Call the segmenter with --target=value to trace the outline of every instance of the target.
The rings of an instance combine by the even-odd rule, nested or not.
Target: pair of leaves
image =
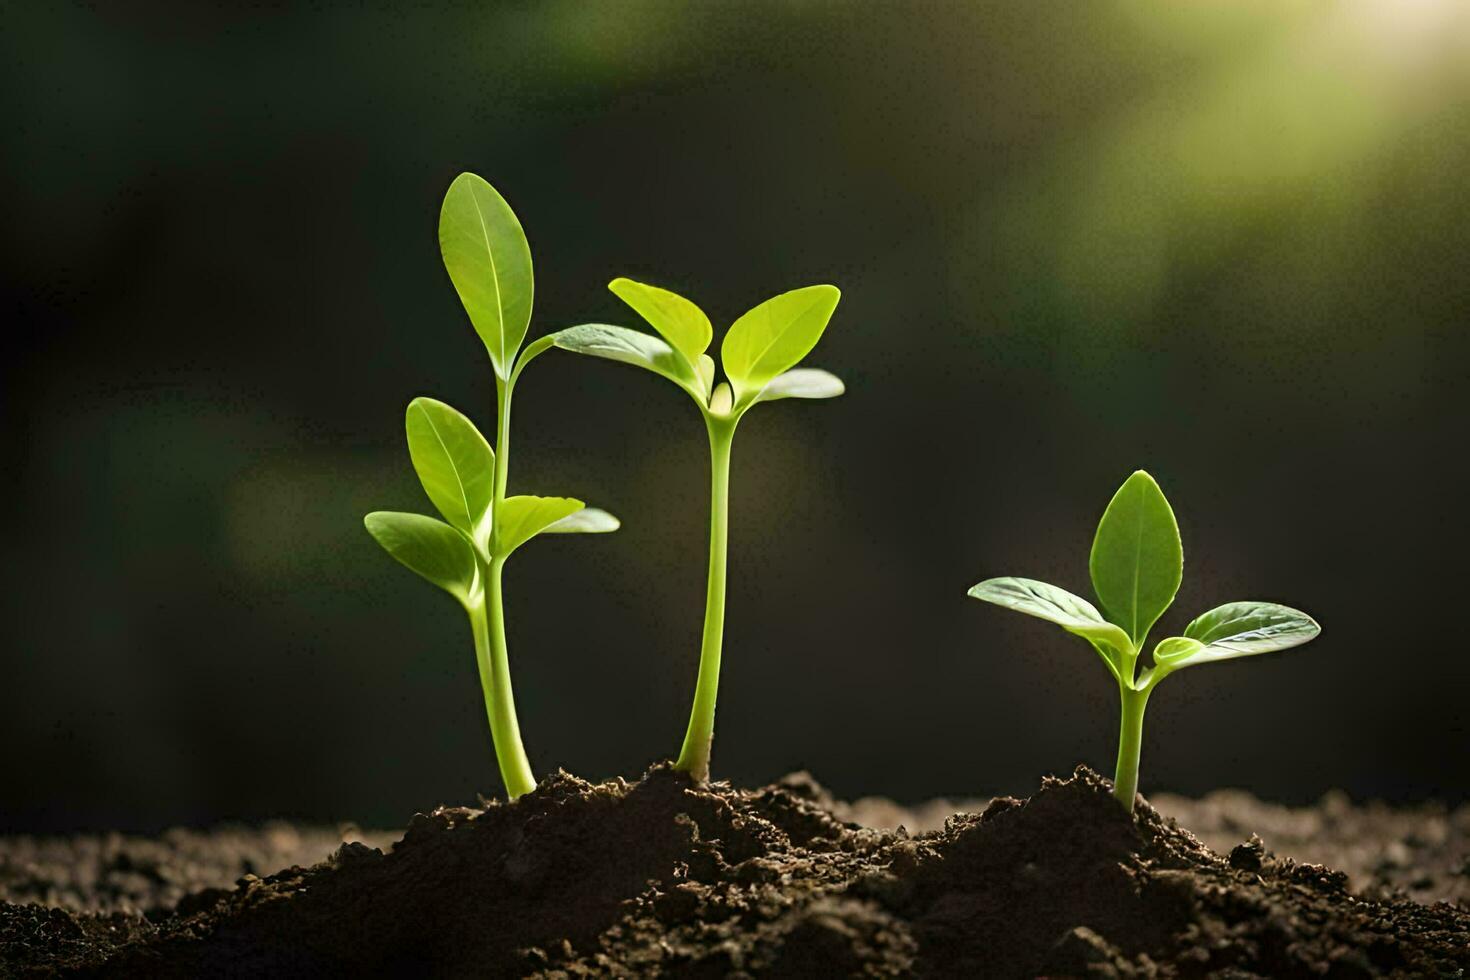
[[[365,517],[366,528],[394,558],[467,604],[475,594],[481,560],[488,559],[493,544],[496,555],[503,558],[540,533],[598,533],[616,530],[620,523],[610,514],[573,498],[526,496],[506,497],[492,513],[495,456],[492,448],[469,419],[450,406],[429,398],[416,398],[408,407],[405,423],[411,459],[425,491],[448,524],[422,515],[394,512],[376,512]]]
[[[829,285],[810,286],[784,293],[761,304],[744,314],[731,326],[721,346],[721,359],[731,389],[715,385],[715,361],[706,353],[714,334],[708,318],[697,305],[671,291],[619,277],[608,286],[658,332],[657,337],[622,327],[604,324],[588,324],[563,330],[554,336],[557,347],[639,366],[672,380],[703,405],[722,415],[735,406],[786,397],[828,398],[843,394],[842,381],[820,369],[791,370],[818,343],[840,298],[840,291]]]
[[[1155,481],[1144,471],[1134,472],[1113,497],[1101,520],[1091,549],[1089,567],[1094,588],[1107,614],[1106,618],[1091,603],[1065,590],[1027,578],[1000,578],[983,581],[968,591],[971,596],[1055,623],[1093,643],[1120,681],[1131,685],[1132,660],[1155,622],[1172,603],[1182,578],[1182,549],[1175,515]],[[1275,603],[1236,602],[1221,606],[1195,619],[1182,636],[1161,640],[1154,652],[1155,664],[1167,670],[1213,661],[1286,649],[1309,641],[1321,630],[1307,614]]]

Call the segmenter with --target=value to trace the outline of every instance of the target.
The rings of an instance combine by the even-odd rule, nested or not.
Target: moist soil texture
[[[322,862],[189,891],[186,885],[329,844],[332,837],[278,841],[274,852],[242,830],[233,856],[202,860],[177,839],[156,853],[153,872],[122,871],[167,880],[167,887],[106,885],[107,874],[76,873],[63,888],[45,863],[33,864],[29,886],[14,874],[15,842],[0,847],[0,975],[146,977],[248,976],[811,977],[844,976],[995,977],[1456,977],[1470,975],[1470,910],[1455,901],[1414,901],[1412,883],[1363,867],[1361,882],[1340,871],[1275,855],[1247,829],[1210,822],[1210,831],[1235,844],[1214,850],[1142,799],[1130,817],[1111,799],[1109,782],[1083,767],[1067,780],[1048,778],[1029,800],[1000,798],[924,832],[864,826],[847,818],[881,807],[874,800],[842,805],[801,775],[754,791],[694,783],[666,767],[656,767],[637,782],[590,783],[560,772],[517,802],[440,809],[415,816],[397,843],[355,833]],[[1438,811],[1445,825],[1436,832],[1421,817],[1400,829],[1405,863],[1464,837],[1453,815]],[[140,845],[109,838],[93,849],[136,863]],[[1230,806],[1191,800],[1201,820]],[[1433,872],[1435,890],[1466,872]],[[1440,835],[1417,850],[1404,836]],[[1326,836],[1349,832],[1338,819]]]

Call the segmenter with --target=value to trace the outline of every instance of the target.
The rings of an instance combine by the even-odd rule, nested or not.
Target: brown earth
[[[1111,799],[1107,782],[1084,768],[1067,780],[1048,779],[1030,800],[999,799],[924,833],[866,827],[841,819],[864,813],[878,823],[876,800],[840,805],[802,776],[756,790],[696,785],[661,766],[638,782],[590,784],[560,772],[519,802],[421,813],[387,854],[363,842],[344,843],[327,862],[190,893],[172,909],[86,913],[13,903],[26,895],[0,860],[9,901],[0,906],[0,970],[14,975],[201,976],[797,976],[1459,976],[1470,970],[1470,909],[1446,902],[1429,905],[1409,899],[1368,846],[1356,896],[1344,873],[1273,856],[1259,843],[1241,844],[1222,857],[1143,801],[1130,819]],[[1349,806],[1335,817],[1318,816],[1317,836],[1391,829],[1406,866],[1434,854],[1431,890],[1461,887],[1466,823],[1444,810],[1408,815]],[[1240,799],[1173,801],[1225,841],[1239,837],[1226,813],[1253,814]],[[51,895],[100,908],[124,908],[131,900],[85,898],[87,874],[74,871],[74,884]],[[1290,816],[1303,838],[1314,828],[1296,811],[1275,812],[1258,803],[1265,822]],[[154,877],[185,876],[160,853]],[[266,861],[237,840],[236,857]],[[297,838],[305,853],[328,842],[324,839]],[[229,873],[230,861],[216,860],[211,874]],[[38,865],[29,888],[47,887]]]

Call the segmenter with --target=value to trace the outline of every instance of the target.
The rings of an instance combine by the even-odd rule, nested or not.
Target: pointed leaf
[[[969,589],[970,596],[1058,624],[1068,631],[1090,640],[1116,674],[1120,670],[1119,659],[1133,649],[1126,634],[1117,626],[1106,621],[1091,603],[1063,589],[1032,579],[1016,577],[1004,577],[984,581]]]
[[[427,580],[453,595],[467,605],[477,581],[477,564],[471,545],[461,533],[448,525],[424,515],[395,512],[372,512],[363,519],[367,530],[392,557]]]
[[[542,533],[605,533],[617,530],[620,526],[620,520],[607,511],[597,508],[586,507],[545,527]]]
[[[1251,601],[1242,601],[1225,604],[1202,615],[1189,624],[1182,637],[1163,641],[1155,652],[1155,660],[1178,666],[1186,666],[1288,649],[1308,642],[1320,633],[1320,626],[1308,615],[1298,610],[1274,603]],[[1164,645],[1175,644],[1165,651]]]
[[[785,372],[772,379],[760,392],[755,400],[766,401],[787,398],[820,399],[832,398],[843,394],[845,390],[843,382],[834,375],[824,370],[811,368],[797,368]]]
[[[1140,648],[1149,630],[1174,599],[1182,579],[1182,548],[1177,524],[1170,506],[1152,476],[1141,470],[1131,475],[1113,497],[1099,524],[1090,555],[1090,571],[1094,588],[1109,619],[1128,633],[1136,646]]]
[[[509,205],[489,183],[474,174],[463,173],[454,180],[445,195],[440,214],[439,239],[444,265],[474,327],[488,351],[497,376],[508,378],[529,324],[533,298],[533,276],[531,254],[523,229]]]
[[[488,518],[493,491],[494,453],[486,440],[469,419],[448,405],[433,399],[421,397],[411,401],[406,413],[406,427],[409,449],[414,467],[429,498],[450,524],[469,535],[478,544],[488,539]]]
[[[810,352],[822,335],[840,299],[839,289],[829,285],[815,285],[787,292],[766,301],[741,316],[730,328],[722,344],[721,357],[725,373],[734,388],[737,401],[753,395],[779,374],[793,367]]]
[[[626,328],[602,324],[586,324],[562,330],[554,335],[556,345],[566,350],[635,365],[657,373],[677,383],[703,404],[702,384],[693,367],[676,351],[660,338]]]
[[[695,364],[708,347],[712,338],[712,329],[709,319],[699,307],[689,300],[671,291],[619,277],[609,284],[609,289],[642,316],[669,344],[683,355],[691,364]]]
[[[583,502],[572,498],[528,496],[512,496],[501,501],[496,517],[495,549],[499,556],[506,557],[527,541],[546,530],[549,526],[583,509]]]

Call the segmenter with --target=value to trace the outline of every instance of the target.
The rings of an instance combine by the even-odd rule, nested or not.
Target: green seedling
[[[619,277],[608,287],[654,328],[659,337],[617,326],[587,323],[555,334],[556,345],[567,350],[636,365],[668,378],[692,397],[706,422],[711,456],[711,513],[707,593],[700,659],[692,713],[676,766],[702,782],[708,777],[721,656],[725,608],[729,478],[732,441],[738,422],[755,403],[785,398],[825,399],[843,394],[843,382],[824,370],[795,367],[818,343],[841,296],[831,285],[814,285],[784,293],[760,304],[732,323],[720,348],[725,380],[716,383],[716,364],[707,352],[713,333],[709,318],[693,302],[667,290]]]
[[[1121,724],[1113,795],[1131,813],[1137,791],[1144,710],[1151,692],[1165,676],[1189,666],[1282,650],[1305,643],[1319,634],[1320,626],[1307,614],[1279,604],[1255,601],[1231,602],[1203,614],[1187,625],[1183,635],[1164,638],[1153,649],[1152,664],[1139,673],[1136,668],[1149,631],[1174,600],[1182,578],[1182,545],[1172,509],[1152,476],[1141,470],[1132,474],[1112,499],[1100,521],[1090,553],[1090,577],[1104,613],[1083,598],[1038,580],[1010,577],[985,580],[968,591],[971,596],[1052,622],[1090,642],[1118,683],[1121,696]]]
[[[489,353],[497,388],[498,455],[469,418],[444,403],[419,397],[408,405],[406,425],[409,456],[426,493],[445,521],[411,513],[373,512],[364,519],[368,531],[395,559],[456,598],[469,615],[487,713],[500,772],[510,799],[535,789],[535,780],[521,739],[510,678],[502,590],[503,567],[512,552],[541,533],[608,532],[620,526],[615,517],[569,497],[507,496],[511,397],[526,364],[553,345],[549,336],[522,348],[531,316],[533,281],[530,249],[518,219],[503,198],[484,180],[467,172],[452,181],[440,213],[439,242],[445,266],[474,328]]]

